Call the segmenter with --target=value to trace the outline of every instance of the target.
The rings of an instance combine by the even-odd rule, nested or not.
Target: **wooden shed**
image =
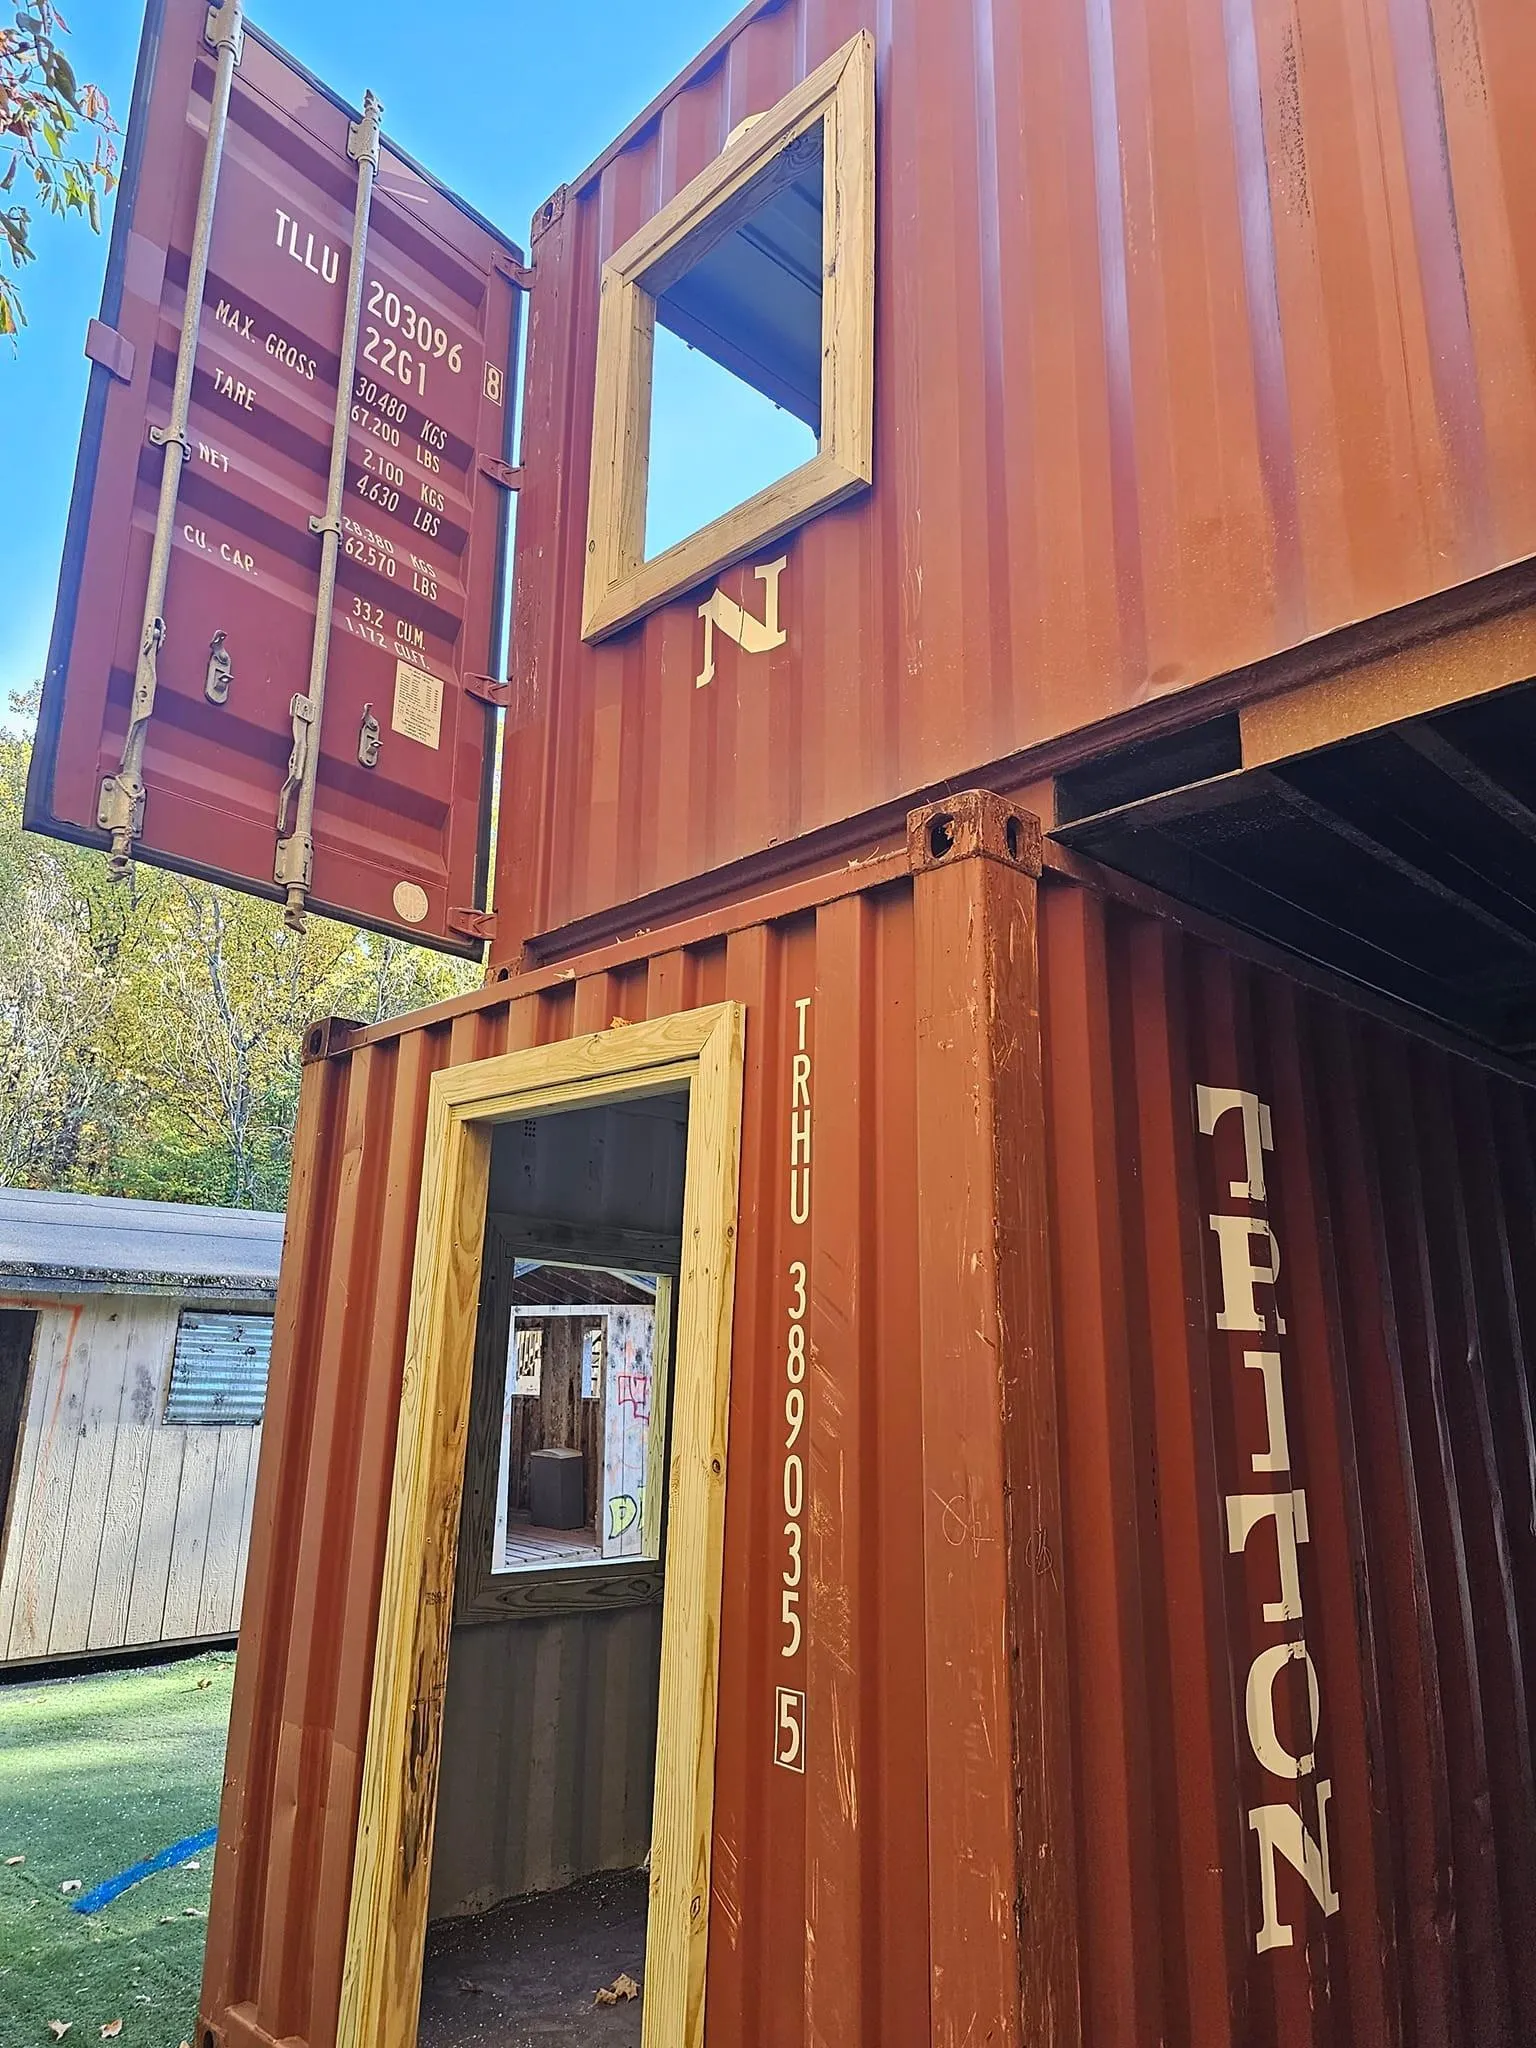
[[[239,1623],[284,1220],[282,1215],[7,1188],[0,1200],[0,1666],[233,1636]]]

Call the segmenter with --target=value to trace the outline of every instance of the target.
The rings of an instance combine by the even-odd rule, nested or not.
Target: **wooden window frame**
[[[873,476],[875,101],[873,38],[862,30],[772,109],[740,125],[721,153],[606,262],[602,273],[582,633],[598,641],[702,582],[720,569],[869,486]],[[647,562],[645,555],[656,298],[703,252],[738,223],[732,204],[783,149],[819,123],[825,123],[824,151],[821,433],[813,458]]]
[[[421,1983],[493,1126],[539,1113],[687,1090],[690,1097],[668,1479],[668,1569],[665,1573],[642,2048],[703,2048],[730,1363],[742,1105],[743,1009],[727,1004],[438,1071],[430,1083],[421,1197],[340,2000],[337,2048],[415,2048]]]
[[[504,1339],[511,1321],[510,1304],[491,1302],[489,1282],[483,1284],[478,1309],[456,1585],[456,1623],[500,1622],[656,1604],[662,1600],[662,1485],[647,1485],[642,1516],[642,1555],[627,1559],[593,1557],[593,1562],[499,1572],[492,1569],[492,1546],[496,1521],[506,1361]],[[665,1455],[664,1430],[670,1390],[674,1273],[658,1272],[652,1410],[658,1433],[650,1447],[651,1455]],[[503,1258],[515,1255],[508,1235],[493,1213],[487,1229],[504,1240]]]

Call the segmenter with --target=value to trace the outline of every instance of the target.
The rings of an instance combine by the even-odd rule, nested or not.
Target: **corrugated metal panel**
[[[272,1343],[272,1318],[184,1312],[179,1317],[164,1416],[167,1425],[259,1424],[264,1409]]]
[[[475,1913],[507,1898],[562,1886],[589,1872],[639,1867],[650,1846],[661,1614],[655,1604],[617,1612],[457,1627],[453,1635],[445,1708],[443,1758],[429,1908],[434,1919]]]
[[[1536,1981],[1527,1934],[1536,1840],[1530,1750],[1533,1456],[1526,1330],[1536,1312],[1532,1091],[1078,887],[1045,893],[1042,932],[1080,1856],[1093,1881],[1082,1892],[1085,2038],[1095,2043],[1512,2042],[1536,2039]],[[1335,1914],[1326,1917],[1283,1862],[1277,1916],[1295,1940],[1258,1950],[1265,1924],[1255,1812],[1283,1803],[1317,1836],[1317,1794],[1325,1784]],[[1279,1286],[1256,1289],[1265,1331],[1218,1328],[1228,1298],[1212,1218],[1233,1213],[1266,1220],[1279,1247]],[[1316,1668],[1320,1709],[1314,1741],[1299,1661],[1274,1681],[1277,1712],[1293,1755],[1313,1749],[1316,1771],[1289,1782],[1262,1768],[1254,1743],[1254,1662],[1281,1642],[1304,1642]],[[1296,1615],[1265,1620],[1279,1593],[1279,1531],[1269,1515],[1232,1555],[1233,1499],[1299,1489],[1307,1496]],[[1200,1086],[1250,1091],[1272,1112],[1263,1202],[1236,1195],[1249,1170],[1237,1112],[1201,1136],[1194,1092]],[[1277,1458],[1264,1369],[1248,1360],[1276,1353],[1289,1457]],[[1253,1264],[1270,1265],[1269,1243],[1253,1239]]]
[[[572,187],[537,241],[519,530],[514,712],[504,813],[527,824],[502,836],[500,959],[524,939],[1046,742],[1536,552],[1536,203],[1525,163],[1536,107],[1536,14],[1520,0],[1143,0],[789,0],[759,7],[591,175]],[[862,27],[878,42],[878,234],[875,489],[781,542],[783,648],[751,659],[723,646],[716,682],[700,691],[699,590],[596,650],[579,639],[601,262],[716,154],[739,119],[767,107]],[[722,579],[729,594],[760,611],[750,563]]]
[[[1071,1714],[1043,1734],[1064,1763],[1073,1838],[1043,1844],[1058,1868],[1074,1867],[1082,2038],[1093,2045],[1419,2042],[1512,2047],[1536,2028],[1528,1939],[1535,1832],[1530,1742],[1536,1454],[1523,1330],[1536,1305],[1536,1112],[1529,1089],[1130,904],[1048,877],[1039,905],[1054,1303],[1062,1511],[1007,1550],[1016,1599],[1042,1584],[1064,1603]],[[716,1766],[708,2000],[708,2048],[909,2048],[966,2034],[940,1949],[955,1876],[939,1846],[941,1781],[1009,1786],[1005,1728],[990,1749],[929,1707],[945,1677],[930,1655],[933,1584],[992,1558],[1006,1520],[986,1491],[929,1500],[929,1475],[959,1452],[941,1398],[965,1332],[934,1325],[925,1147],[935,1143],[936,1009],[966,1004],[926,968],[918,877],[824,886],[822,902],[644,957],[616,948],[565,977],[496,985],[449,1016],[382,1027],[307,1069],[202,2005],[229,2045],[333,2042],[431,1072],[446,1064],[732,997],[747,1005],[747,1062]],[[1264,1211],[1281,1251],[1280,1336],[1225,1331],[1213,1215],[1253,1210],[1229,1192],[1247,1169],[1238,1117],[1198,1130],[1195,1087],[1254,1090],[1273,1112]],[[809,1273],[804,1647],[782,1657],[784,1331],[794,1258]],[[1254,1812],[1288,1805],[1313,1836],[1325,1780],[1333,1916],[1278,1851],[1275,1915],[1294,1943],[1255,1949],[1265,1919]],[[1263,1514],[1239,1555],[1228,1550],[1230,1495],[1305,1492],[1299,1621],[1277,1623],[1279,1522]],[[795,1223],[788,1180],[796,1004],[809,997],[815,1134],[811,1214]],[[1247,1705],[1257,1657],[1304,1639],[1319,1681],[1320,1724],[1311,1738],[1304,1664],[1287,1656],[1274,1685],[1275,1743],[1255,1752]],[[1262,1371],[1243,1362],[1263,1342],[1281,1355],[1290,1475],[1251,1462],[1277,1446]],[[778,1686],[805,1691],[806,1770],[775,1767]],[[996,2041],[1068,2041],[1071,2016],[1014,2004]],[[1022,1958],[1036,1969],[1034,1811],[1025,1803]],[[1285,1781],[1263,1763],[1311,1741],[1317,1767]],[[1029,1360],[1001,1357],[999,1395],[1010,1409]],[[959,1126],[943,1186],[968,1185]],[[1031,1042],[1025,1009],[999,1020],[1010,1044]]]

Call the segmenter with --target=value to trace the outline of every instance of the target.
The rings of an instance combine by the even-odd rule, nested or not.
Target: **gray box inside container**
[[[529,1491],[531,1522],[536,1526],[555,1529],[578,1529],[586,1522],[583,1457],[579,1451],[567,1449],[543,1449],[531,1453]]]

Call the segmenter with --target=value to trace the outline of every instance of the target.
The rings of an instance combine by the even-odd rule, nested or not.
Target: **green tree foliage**
[[[1,10],[12,15],[11,25],[0,28],[0,255],[15,272],[34,259],[31,237],[33,206],[60,216],[81,214],[100,232],[100,204],[116,185],[115,129],[105,95],[95,86],[78,81],[60,43],[69,30],[53,0],[13,0]],[[0,269],[0,335],[14,339],[25,321],[16,280]]]
[[[103,856],[22,832],[20,812],[30,745],[23,737],[0,735],[0,1183],[279,1209],[286,1199],[302,1034],[314,1018],[336,1014],[373,1022],[475,987],[479,970],[412,945],[311,917],[302,936],[286,930],[278,906],[140,865],[125,884],[108,881]]]

